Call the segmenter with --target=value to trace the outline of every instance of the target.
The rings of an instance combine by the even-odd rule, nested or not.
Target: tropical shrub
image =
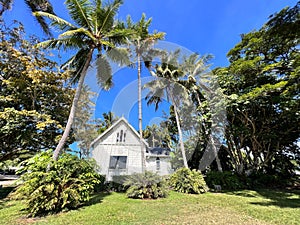
[[[116,175],[112,177],[112,181],[107,182],[106,185],[106,190],[108,191],[125,192],[129,188],[128,186],[124,184],[127,179],[130,176],[126,175]]]
[[[244,180],[236,174],[231,172],[232,171],[217,172],[219,171],[211,171],[207,173],[205,179],[207,183],[207,184],[210,188],[214,188],[215,185],[221,185],[222,189],[229,190],[234,190],[246,188],[247,184],[246,186],[247,181],[244,179]]]
[[[127,177],[126,181],[125,181],[124,185],[129,187],[126,192],[128,198],[136,198],[143,199],[147,198],[154,199],[167,197],[168,193],[168,188],[166,182],[162,177],[157,174],[147,171],[144,173],[137,173]]]
[[[201,172],[196,170],[191,170],[187,168],[180,168],[173,174],[171,176],[169,180],[170,185],[175,191],[183,193],[199,194],[207,192],[209,190]]]
[[[95,172],[93,164],[89,160],[80,159],[73,155],[64,153],[59,157],[58,161],[53,161],[51,155],[52,155],[50,151],[38,154],[32,158],[28,159],[24,164],[22,169],[17,172],[22,173],[20,179],[23,183],[19,186],[13,194],[12,197],[18,199],[24,199],[30,216],[37,216],[51,214],[59,212],[65,209],[73,209],[78,207],[89,200],[90,197],[94,190],[95,185],[100,183],[100,176]]]
[[[257,172],[250,174],[247,178],[249,186],[249,187],[254,188],[271,188],[269,187],[276,188],[284,188],[288,186],[293,186],[293,178],[292,180],[290,176],[284,176],[281,174],[268,174],[261,172]]]

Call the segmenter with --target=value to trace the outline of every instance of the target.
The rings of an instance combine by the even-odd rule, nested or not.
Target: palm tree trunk
[[[79,79],[77,88],[76,89],[75,96],[74,96],[72,104],[67,123],[66,127],[60,140],[53,154],[53,160],[57,161],[58,157],[64,146],[66,142],[72,127],[73,122],[74,120],[77,107],[81,92],[85,77],[92,58],[93,50],[95,49],[91,49],[87,56],[87,59],[84,66]]]
[[[177,110],[176,103],[174,97],[172,93],[170,93],[170,96],[172,100],[173,104],[174,110],[176,121],[178,131],[180,147],[182,154],[184,166],[186,168],[188,168],[188,162],[187,164],[186,154],[183,141],[183,137],[180,123],[179,115]]]
[[[218,152],[216,148],[215,141],[214,143],[213,136],[212,138],[210,134],[210,139],[212,146],[212,147],[216,161],[218,170],[219,172],[223,172],[220,160],[218,156]]]
[[[145,151],[142,144],[143,142],[143,136],[142,131],[143,133],[142,126],[142,92],[141,75],[141,57],[138,49],[137,51],[138,53],[137,54],[138,72],[138,112],[139,130],[139,138],[141,147],[141,151],[142,169],[142,173],[144,172],[146,168],[145,155]]]
[[[220,160],[218,156],[218,153],[216,148],[215,143],[212,136],[210,134],[210,141],[212,145],[212,149],[213,149],[216,160],[218,171],[221,172],[223,171],[222,168]],[[196,93],[196,95],[199,106],[201,106],[201,101],[198,93]]]

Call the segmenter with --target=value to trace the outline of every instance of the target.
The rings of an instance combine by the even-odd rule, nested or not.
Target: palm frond
[[[165,53],[166,52],[160,49],[150,48],[149,48],[145,51],[144,50],[142,55],[143,56],[141,56],[146,68],[150,69],[152,67],[152,63],[155,58],[159,58],[163,56]]]
[[[73,36],[73,37],[62,38],[58,39],[53,39],[38,43],[36,46],[42,48],[47,49],[45,48],[55,49],[59,49],[63,48],[65,50],[72,50],[80,48],[84,48],[86,45],[86,43],[82,40],[78,38]]]
[[[35,12],[33,12],[33,15],[37,17],[45,17],[51,20],[52,21],[51,26],[59,28],[60,30],[71,29],[76,29],[76,27],[74,25],[67,21],[53,14],[45,12],[39,11]]]
[[[88,37],[96,42],[97,41],[95,37],[87,30],[84,28],[78,28],[80,29],[69,30],[59,35],[59,38],[68,37],[70,37],[83,34],[83,35]]]
[[[111,60],[116,63],[120,66],[126,66],[131,65],[131,62],[129,57],[129,53],[127,49],[125,48],[115,48],[108,50],[106,53],[107,57]]]
[[[97,34],[98,32],[99,27],[101,23],[100,19],[100,15],[101,15],[103,11],[102,6],[102,0],[96,0],[94,1],[95,5],[94,13],[92,17],[94,28],[93,32],[95,33],[93,34]]]
[[[33,1],[29,0],[25,0],[25,4],[28,6],[32,13],[33,12],[40,11],[49,13],[55,15],[53,8],[49,0],[39,0]],[[52,36],[50,29],[46,21],[43,17],[36,17],[37,22],[39,23],[42,29],[46,35],[51,36]]]
[[[147,88],[149,89],[149,93],[147,95],[145,99],[147,100],[147,105],[155,104],[155,110],[157,110],[159,106],[159,105],[162,101],[162,100],[165,95],[165,85],[159,80],[154,80],[145,84],[143,88]]]
[[[189,90],[183,85],[178,82],[171,84],[171,87],[168,88],[169,94],[171,94],[179,101],[187,105],[190,105],[191,103],[189,94]],[[177,104],[178,106],[178,102],[173,102],[173,104]]]
[[[103,32],[104,33],[112,28],[114,24],[114,18],[119,8],[123,3],[123,0],[115,0],[111,3],[110,3],[104,7],[102,11],[95,12],[97,13],[99,13],[95,16],[99,18],[97,22],[97,23],[99,26],[98,33],[97,33],[98,35]]]
[[[90,1],[88,0],[66,0],[65,5],[66,3],[67,8],[72,19],[81,27],[83,27],[91,31],[93,30],[92,21],[92,16],[94,9],[94,8]]]
[[[2,15],[6,10],[10,10],[11,8],[11,6],[13,2],[13,0],[1,0],[0,3],[1,6],[0,11],[0,16],[2,16]]]
[[[105,38],[106,38],[111,42],[116,44],[114,45],[120,45],[127,44],[128,42],[128,38],[130,38],[130,36],[134,35],[134,31],[133,31],[129,29],[118,29],[114,28],[113,30],[105,34]]]
[[[103,45],[106,50],[107,46],[109,48],[115,48],[115,44],[112,42],[105,40],[98,40],[101,44],[102,45]]]
[[[89,54],[90,50],[91,49],[85,48],[87,49],[81,48],[76,54],[63,64],[61,68],[64,69],[62,70],[69,69],[71,72],[71,84],[76,84],[80,77],[82,71],[87,59],[87,55]]]
[[[105,33],[105,37],[109,38],[122,37],[128,37],[129,35],[133,35],[134,33],[134,31],[130,29],[118,29],[114,27],[115,28],[110,31],[111,32]]]
[[[107,59],[104,55],[99,55],[97,58],[96,62],[97,68],[97,79],[98,85],[102,87],[103,89],[107,90],[113,85],[112,80],[112,70],[110,65]]]
[[[133,28],[134,24],[130,15],[128,15],[126,19],[126,23],[128,28],[131,29]]]

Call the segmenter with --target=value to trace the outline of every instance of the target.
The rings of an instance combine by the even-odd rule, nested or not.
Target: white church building
[[[145,139],[140,143],[138,132],[130,125],[126,119],[122,117],[109,128],[95,139],[91,144],[91,157],[95,159],[100,169],[100,174],[104,175],[107,181],[112,181],[113,176],[128,175],[135,173],[142,173],[142,159],[141,150],[145,151],[146,170],[154,172],[160,175],[167,175],[173,172],[170,161],[170,149],[155,147],[150,147]]]

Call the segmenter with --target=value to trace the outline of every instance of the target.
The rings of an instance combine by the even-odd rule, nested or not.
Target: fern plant
[[[38,154],[26,161],[19,173],[22,173],[20,179],[22,183],[12,195],[13,198],[18,199],[23,199],[26,201],[27,211],[29,212],[29,216],[37,216],[51,214],[59,212],[65,209],[70,209],[77,208],[85,202],[89,200],[90,196],[94,190],[95,185],[100,184],[100,176],[95,172],[93,164],[86,160],[80,159],[72,154],[62,154],[57,162],[52,160],[52,153],[48,151]]]
[[[144,172],[146,173],[141,173],[139,174],[137,173],[127,177],[126,181],[125,181],[124,185],[129,187],[126,192],[126,193],[129,198],[136,198],[143,199],[147,198],[154,199],[167,197],[168,193],[168,188],[164,179],[157,174],[147,171]]]
[[[187,168],[180,168],[173,174],[171,176],[169,180],[170,185],[175,191],[184,193],[199,194],[207,192],[209,190],[203,177],[203,176],[200,171],[195,170],[191,170]]]

